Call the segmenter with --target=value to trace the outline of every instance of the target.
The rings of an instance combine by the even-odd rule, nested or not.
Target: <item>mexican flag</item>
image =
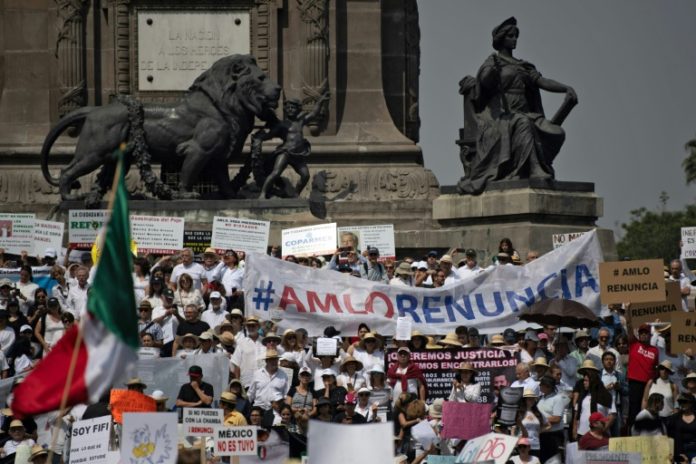
[[[112,384],[121,377],[128,365],[136,362],[139,343],[132,276],[132,262],[128,204],[128,197],[123,169],[123,152],[119,150],[119,158],[114,185],[111,212],[105,235],[103,248],[94,281],[89,291],[88,314],[70,329],[17,388],[11,406],[14,416],[20,418],[60,409],[63,394],[67,394],[67,406],[81,403],[96,402],[103,393],[112,388]]]

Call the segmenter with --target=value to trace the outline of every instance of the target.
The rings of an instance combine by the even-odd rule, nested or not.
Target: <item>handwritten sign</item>
[[[627,453],[640,453],[642,457],[642,464],[660,464],[672,461],[670,458],[674,452],[674,440],[665,436],[643,436],[639,437],[618,437],[609,439],[609,451]]]
[[[0,248],[4,249],[6,253],[15,254],[19,255],[23,251],[32,252],[33,248],[32,239],[33,241],[33,227],[35,218],[35,214],[0,213]]]
[[[696,313],[680,311],[672,314],[671,323],[672,323],[671,332],[671,347],[674,354],[681,354],[690,348],[696,352]]]
[[[304,256],[331,254],[336,250],[336,223],[329,223],[303,227],[287,229],[283,229],[281,234],[282,238],[282,250],[283,258],[289,255]]]
[[[201,408],[183,408],[183,423],[185,436],[196,437],[204,436],[215,437],[215,428],[222,425],[224,417],[223,409]]]
[[[235,218],[215,216],[213,224],[212,233],[211,246],[219,250],[233,249],[248,252],[266,253],[268,245],[268,241],[270,228],[270,222],[240,218]]]
[[[124,413],[123,418],[123,427],[121,437],[121,463],[144,463],[173,464],[177,462],[177,443],[178,439],[177,422],[177,413],[170,413],[160,412],[156,413]]]
[[[682,251],[681,257],[687,259],[692,259],[696,258],[696,227],[681,227],[681,234],[682,246],[681,253]]]
[[[518,439],[517,437],[502,434],[490,433],[480,437],[469,440],[464,448],[458,456],[456,462],[459,463],[480,463],[484,461],[493,461],[497,464],[505,464],[516,446]]]
[[[58,222],[35,219],[34,221],[32,243],[33,241],[32,253],[37,256],[42,256],[47,248],[52,248],[56,250],[62,249],[64,230],[64,223]]]
[[[156,402],[151,397],[135,391],[116,389],[112,389],[110,396],[110,405],[113,418],[116,423],[123,424],[123,413],[130,412],[156,412]]]
[[[657,318],[662,322],[670,322],[673,314],[678,312],[682,312],[681,291],[679,282],[673,281],[665,282],[666,297],[663,301],[651,303],[644,303],[632,304],[629,309],[632,323],[637,328],[640,324],[654,322]]]
[[[227,427],[219,426],[215,428],[214,443],[214,454],[217,456],[257,455],[257,426],[247,426]]]
[[[103,464],[111,461],[111,455],[109,451],[109,445],[112,425],[110,416],[101,417],[75,422],[72,427],[70,435],[70,462],[79,464],[84,463],[92,463]]]
[[[316,356],[336,356],[338,349],[337,341],[335,338],[321,337],[316,339]]]
[[[109,214],[108,210],[70,210],[68,222],[68,239],[69,243],[73,248],[84,249],[90,249],[92,246],[100,230],[108,220]]]
[[[491,413],[491,404],[484,403],[480,404],[476,403],[462,403],[449,401],[445,401],[443,405],[443,421],[442,438],[454,438],[466,440],[484,435],[490,430],[490,426],[489,422]]]
[[[132,238],[136,243],[139,253],[168,254],[173,254],[179,251],[183,248],[184,219],[176,217],[154,216],[130,215],[131,232]]]
[[[580,237],[587,232],[573,232],[575,233],[553,234],[552,239],[553,249],[556,249]]]
[[[654,260],[642,260],[599,263],[601,294],[601,303],[606,304],[629,302],[634,303],[646,303],[663,301],[666,296],[663,263],[660,259]]]

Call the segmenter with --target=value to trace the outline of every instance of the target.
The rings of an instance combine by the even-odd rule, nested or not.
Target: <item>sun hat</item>
[[[428,340],[426,336],[421,333],[421,332],[417,330],[413,330],[411,334],[411,340],[413,340],[416,338],[421,338],[423,342],[423,343],[427,343]]]
[[[548,364],[547,359],[544,357],[537,357],[532,364],[532,366],[542,366],[547,368],[551,367]]]
[[[430,408],[429,413],[430,417],[436,419],[441,419],[442,417],[442,412],[443,408],[444,400],[443,398],[438,398],[433,401],[433,402]]]
[[[586,371],[591,370],[596,371],[594,372],[599,372],[599,370],[596,366],[593,360],[589,359],[585,359],[582,364],[578,371],[581,375],[584,375]]]
[[[252,315],[252,316],[247,317],[245,322],[244,323],[245,325],[254,324],[259,324],[259,326],[261,322],[260,319],[256,316]]]
[[[349,356],[345,358],[345,359],[341,364],[341,368],[340,366],[341,371],[344,371],[348,364],[351,363],[355,363],[356,365],[356,371],[361,371],[364,367],[363,363],[352,356]]]
[[[244,319],[244,315],[240,308],[234,308],[230,311],[229,316],[231,318],[237,316],[242,318],[243,319]]]
[[[264,357],[264,360],[273,359],[278,359],[279,357],[279,353],[274,349],[267,349],[266,353]]]
[[[164,393],[162,390],[156,390],[149,396],[157,402],[165,402],[169,399]]]
[[[439,259],[439,263],[446,263],[453,264],[453,260],[451,256],[449,254],[445,254]]]
[[[459,341],[456,333],[455,332],[451,332],[446,334],[446,336],[442,339],[437,342],[441,345],[452,346],[456,346],[460,347],[464,345]]]
[[[658,369],[661,367],[669,371],[670,374],[674,374],[672,363],[670,360],[664,360],[658,364]]]
[[[184,335],[179,337],[180,342],[184,343],[183,342],[184,340],[188,338],[192,338],[195,342],[197,346],[199,343],[199,337],[196,335],[192,333],[187,333]]]
[[[32,462],[37,458],[41,456],[45,456],[48,454],[48,450],[37,444],[34,444],[31,448],[31,453],[28,459],[29,462]]]
[[[538,398],[538,394],[532,389],[524,389],[523,396],[523,398]]]
[[[272,340],[276,340],[279,344],[282,340],[282,338],[275,333],[273,332],[268,332],[263,338],[261,343],[265,345],[268,342]]]
[[[685,388],[687,388],[687,383],[688,385],[689,381],[693,381],[696,382],[696,372],[689,372],[682,380],[682,386]]]
[[[15,420],[12,420],[9,427],[11,428],[20,427],[24,428],[24,425],[22,421],[17,419],[13,419]]]
[[[457,371],[469,371],[475,373],[477,373],[477,371],[470,362],[462,362],[454,369]]]
[[[437,344],[435,341],[434,337],[427,336],[427,343],[424,347],[428,350],[436,350],[444,348],[442,346]]]
[[[411,267],[408,262],[403,262],[398,265],[398,266],[395,271],[394,270],[395,275],[403,275],[412,276],[413,274],[413,270],[412,272]]]
[[[576,341],[581,338],[587,338],[589,339],[590,337],[587,331],[583,329],[576,331],[575,335],[574,336],[574,340],[576,340]]]
[[[358,345],[360,348],[364,350],[366,341],[370,340],[374,340],[378,347],[381,345],[379,338],[377,337],[375,333],[371,332],[368,332],[363,335]]]
[[[221,392],[220,403],[236,404],[237,398],[237,397],[234,393],[227,391]]]
[[[140,378],[136,377],[135,378],[131,378],[126,384],[126,386],[142,386],[143,389],[147,388],[147,386]]]
[[[505,345],[506,342],[504,336],[499,334],[494,334],[496,335],[492,335],[490,342],[491,346],[500,346]]]

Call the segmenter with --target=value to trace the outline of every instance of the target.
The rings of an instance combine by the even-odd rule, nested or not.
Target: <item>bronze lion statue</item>
[[[253,128],[256,116],[265,121],[274,121],[281,89],[258,66],[251,55],[232,55],[219,60],[197,78],[179,103],[172,107],[144,105],[129,96],[119,96],[116,101],[104,106],[80,108],[65,116],[47,135],[41,151],[42,172],[49,183],[59,188],[63,200],[79,199],[71,190],[79,187],[79,178],[101,167],[96,184],[86,198],[88,205],[96,205],[111,185],[115,168],[114,151],[126,141],[127,169],[135,161],[147,189],[159,199],[198,197],[192,189],[202,171],[210,172],[223,198],[234,198],[236,191],[229,178],[228,161],[240,154],[246,139]],[[69,127],[79,132],[74,158],[61,172],[58,180],[49,173],[49,152],[56,139]],[[150,161],[161,162],[163,173],[173,168],[181,173],[178,191],[172,191],[152,172]]]

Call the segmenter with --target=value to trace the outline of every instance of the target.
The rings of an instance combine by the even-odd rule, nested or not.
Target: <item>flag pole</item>
[[[77,333],[69,367],[59,409],[59,413],[54,423],[54,429],[52,433],[51,444],[48,451],[47,462],[51,464],[54,452],[53,449],[56,444],[60,427],[60,423],[63,417],[67,412],[66,407],[69,395],[70,387],[72,383],[79,353],[80,346],[83,339],[83,320],[77,326]],[[122,142],[118,150],[118,158],[108,202],[108,211],[112,210],[115,197],[115,192],[118,186],[122,169],[123,158],[122,158],[126,144]]]

